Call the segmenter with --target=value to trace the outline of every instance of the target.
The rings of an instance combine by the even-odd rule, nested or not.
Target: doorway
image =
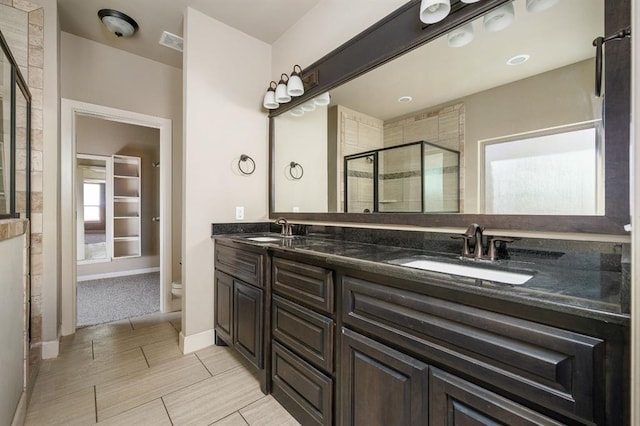
[[[76,157],[77,150],[78,123],[86,118],[157,129],[159,137],[159,157],[154,163],[163,165],[156,171],[159,175],[159,213],[154,224],[158,229],[160,289],[159,294],[160,312],[167,312],[179,307],[172,302],[171,289],[171,160],[171,120],[67,99],[61,99],[62,112],[61,177],[61,211],[63,219],[61,226],[61,267],[62,282],[61,297],[62,313],[61,330],[63,335],[74,334],[77,324],[77,290],[78,272],[77,268],[78,248],[78,223],[75,218],[79,195],[77,171],[78,161]],[[113,257],[113,247],[111,251]]]

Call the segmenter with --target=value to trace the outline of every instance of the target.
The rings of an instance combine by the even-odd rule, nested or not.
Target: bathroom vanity
[[[358,243],[323,235],[281,238],[276,234],[216,235],[216,335],[227,343],[234,342],[237,349],[253,363],[275,398],[303,424],[426,424],[461,424],[465,418],[484,424],[577,424],[620,425],[628,419],[628,375],[629,317],[620,305],[621,270],[589,270],[569,253],[513,253],[510,260],[476,267],[527,270],[534,274],[524,285],[512,285],[393,264],[398,259],[427,257],[455,263],[456,255],[386,245]],[[243,341],[241,329],[248,330],[250,345]],[[229,269],[229,259],[237,259],[235,272]],[[244,296],[247,281],[251,282],[250,296]]]

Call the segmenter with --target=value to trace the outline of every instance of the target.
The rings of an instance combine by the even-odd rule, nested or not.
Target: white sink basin
[[[280,241],[281,239],[276,237],[260,236],[258,237],[251,237],[245,238],[248,240],[258,242],[271,242]]]
[[[515,285],[522,285],[532,278],[532,274],[523,273],[484,268],[472,266],[446,263],[436,261],[420,259],[421,260],[412,260],[397,264],[404,266],[426,270],[479,279]]]

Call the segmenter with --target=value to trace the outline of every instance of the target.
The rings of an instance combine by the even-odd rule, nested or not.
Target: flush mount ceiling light
[[[97,12],[100,19],[110,32],[114,33],[118,37],[130,37],[140,28],[134,19],[123,13],[112,9],[102,9]]]
[[[483,22],[484,29],[489,32],[495,32],[503,30],[510,26],[514,22],[515,14],[513,3],[509,2],[498,8],[491,11],[485,15]]]
[[[507,60],[506,64],[512,66],[519,65],[527,61],[530,57],[529,55],[525,54],[519,54]]]
[[[560,0],[526,0],[526,8],[528,12],[540,12],[549,9],[557,4]]]
[[[449,13],[451,9],[450,0],[422,0],[420,8],[420,19],[423,23],[428,24],[432,24],[440,21],[444,19]]]
[[[410,96],[403,96],[399,98],[398,97],[398,102],[401,103],[408,103],[412,101],[414,99]]]

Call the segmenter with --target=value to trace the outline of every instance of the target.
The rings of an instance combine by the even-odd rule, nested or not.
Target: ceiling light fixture
[[[506,64],[512,66],[519,65],[527,61],[530,57],[529,55],[525,54],[519,54],[507,60]]]
[[[139,28],[137,22],[127,15],[121,12],[111,9],[102,9],[97,12],[100,19],[110,32],[114,33],[118,37],[131,37]]]
[[[408,103],[412,101],[414,99],[410,96],[403,96],[398,99],[399,104],[400,103]]]

